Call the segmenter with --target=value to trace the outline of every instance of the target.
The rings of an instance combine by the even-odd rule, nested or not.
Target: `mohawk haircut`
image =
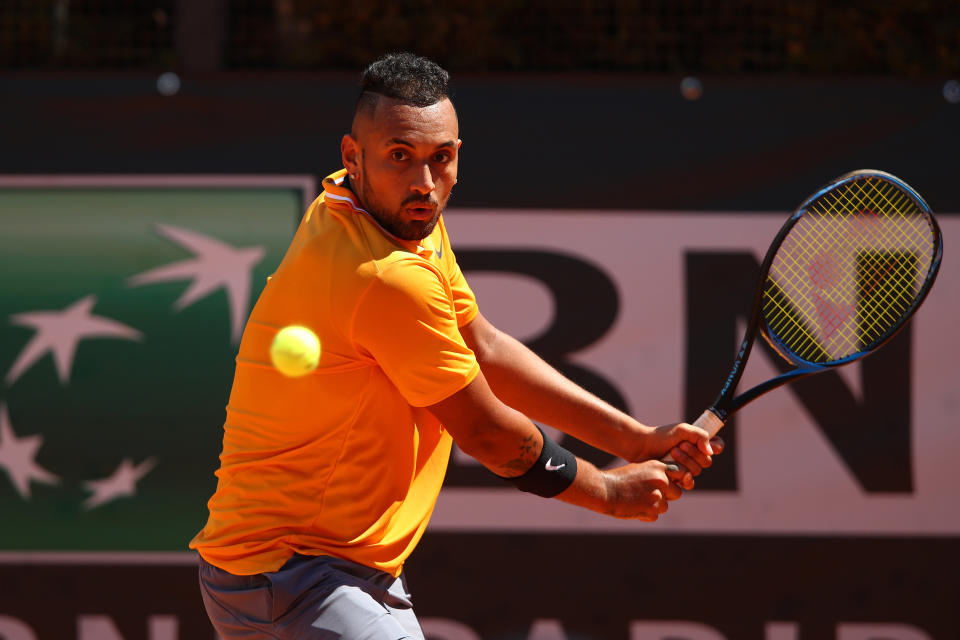
[[[415,107],[426,107],[437,103],[448,97],[449,74],[433,61],[407,52],[387,54],[366,67],[361,77],[361,92],[357,100],[356,113],[373,112],[381,95]]]

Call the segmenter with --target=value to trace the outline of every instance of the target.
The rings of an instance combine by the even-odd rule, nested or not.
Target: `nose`
[[[415,169],[415,175],[410,187],[412,191],[425,195],[433,191],[435,187],[430,166],[426,162]]]

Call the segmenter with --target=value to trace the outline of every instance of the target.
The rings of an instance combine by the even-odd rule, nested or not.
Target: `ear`
[[[354,177],[358,175],[360,171],[360,158],[361,150],[358,142],[352,135],[348,134],[343,136],[341,143],[341,153],[343,165],[351,176]]]

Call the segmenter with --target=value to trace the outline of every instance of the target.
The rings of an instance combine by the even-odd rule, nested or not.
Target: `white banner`
[[[960,218],[939,216],[947,249],[939,280],[913,322],[910,403],[912,491],[864,491],[793,392],[786,387],[762,397],[738,414],[737,491],[691,491],[655,524],[617,520],[505,488],[447,487],[441,494],[430,526],[433,531],[508,531],[869,535],[955,535],[960,533],[960,509],[956,508],[960,485],[955,460],[960,451],[960,389],[955,363],[960,362],[960,342],[955,333],[960,315],[960,273],[950,255],[950,238],[960,235]],[[759,263],[787,213],[732,213],[487,210],[452,210],[445,216],[455,251],[544,251],[568,255],[597,267],[615,283],[620,305],[614,325],[598,340],[569,359],[613,381],[639,420],[652,425],[696,418],[682,414],[687,311],[683,261],[690,252],[751,252]],[[521,339],[535,336],[552,322],[555,306],[549,289],[536,279],[504,272],[466,272],[485,316],[497,326]],[[766,352],[755,349],[739,387],[742,391],[777,374]],[[854,397],[861,397],[860,363],[838,370]],[[731,364],[739,338],[729,344]],[[694,311],[710,315],[711,308]]]

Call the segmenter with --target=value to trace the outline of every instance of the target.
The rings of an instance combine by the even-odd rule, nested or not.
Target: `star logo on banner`
[[[140,332],[115,320],[90,314],[96,302],[96,296],[87,296],[61,311],[31,311],[11,315],[11,323],[32,328],[37,332],[21,352],[6,376],[6,382],[11,385],[38,360],[48,352],[52,353],[60,381],[64,384],[68,382],[75,354],[79,341],[88,338],[103,337],[139,341],[142,336]]]
[[[151,333],[150,325],[134,327],[93,312],[105,295],[95,292],[78,292],[76,301],[67,300],[62,307],[32,303],[3,305],[17,309],[6,317],[10,325],[32,329],[20,342],[4,350],[10,359],[0,365],[0,471],[0,490],[8,479],[22,502],[41,509],[51,507],[30,491],[39,490],[41,485],[58,485],[59,504],[65,499],[76,500],[80,514],[92,514],[105,505],[120,507],[154,499],[142,481],[149,473],[158,483],[162,476],[152,473],[163,465],[151,450],[142,457],[130,457],[130,452],[108,453],[93,445],[81,451],[54,450],[63,466],[73,465],[72,471],[38,465],[38,455],[47,453],[58,444],[52,431],[69,428],[71,424],[61,418],[83,411],[110,408],[119,393],[130,393],[126,384],[112,388],[108,376],[142,370],[140,358],[154,353],[148,349],[137,349],[117,367],[92,367],[88,370],[95,385],[75,394],[73,370],[77,358],[97,358],[96,348],[86,345],[79,351],[80,342],[96,337],[141,342]],[[157,265],[128,269],[109,285],[130,293],[130,288],[153,283],[184,281],[183,291],[172,305],[178,312],[222,289],[228,300],[228,316],[216,329],[222,338],[229,324],[232,341],[238,343],[254,294],[254,271],[267,255],[267,246],[232,246],[220,239],[186,228],[154,223],[151,231],[176,245],[186,254]],[[36,403],[53,404],[57,410],[46,415],[51,424],[18,436],[8,414],[7,390],[24,392]],[[66,395],[60,399],[21,379],[42,359],[45,368],[48,353]],[[84,260],[100,263],[100,249],[78,253],[77,261],[64,267],[83,274]],[[40,282],[53,281],[53,288],[35,288],[41,295],[59,296],[63,277],[44,272]],[[77,518],[78,514],[56,512],[53,518]],[[80,425],[93,424],[93,416],[81,415]],[[94,460],[100,470],[90,474],[85,471]],[[127,426],[111,422],[108,429],[121,429]],[[36,299],[32,288],[25,299]],[[6,500],[17,502],[10,490]],[[168,318],[151,318],[155,322],[166,322]],[[52,378],[45,380],[35,382],[49,385]],[[57,523],[41,525],[56,528]]]
[[[265,247],[256,246],[238,249],[211,237],[189,230],[157,223],[156,227],[159,233],[193,253],[196,257],[165,265],[133,276],[127,280],[129,286],[192,279],[192,283],[173,306],[179,312],[194,302],[221,288],[226,290],[229,305],[232,343],[238,342],[241,334],[249,303],[253,268],[265,256]]]
[[[59,484],[59,477],[51,473],[36,463],[35,459],[38,451],[43,443],[43,436],[38,434],[18,438],[14,432],[10,421],[6,405],[0,403],[0,468],[6,472],[22,498],[26,500],[30,498],[30,482],[35,481],[47,484]]]
[[[93,494],[83,502],[84,509],[90,510],[121,497],[130,497],[136,495],[136,483],[154,468],[155,462],[151,457],[134,466],[131,459],[125,458],[111,476],[98,480],[87,481],[82,485]]]

